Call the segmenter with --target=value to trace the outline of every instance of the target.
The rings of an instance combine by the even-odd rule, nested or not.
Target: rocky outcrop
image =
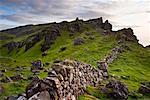
[[[83,21],[84,20],[80,20],[79,21],[78,16],[75,21],[70,22],[68,25],[68,30],[72,33],[79,32],[83,31],[83,23],[82,25]]]
[[[128,29],[125,28],[120,30],[119,29],[116,33],[117,35],[117,39],[121,41],[125,41],[138,42],[138,40],[134,34],[132,29],[130,28],[126,28]]]
[[[15,42],[10,42],[4,45],[3,46],[3,47],[7,47],[8,53],[9,53],[14,50],[17,46],[17,43]]]
[[[74,45],[80,45],[84,43],[84,40],[81,38],[76,38],[74,41]]]
[[[87,20],[88,23],[96,27],[103,28],[103,20],[101,16],[100,18]]]
[[[107,30],[111,31],[112,30],[112,26],[108,21],[107,19],[103,24],[103,27],[101,27],[105,30]]]
[[[28,38],[25,42],[25,51],[26,51],[32,47],[38,42],[42,39],[43,36],[42,36],[39,34],[35,35],[34,35]]]
[[[44,42],[41,46],[41,51],[43,52],[49,49],[51,45],[52,44],[53,44],[55,39],[59,36],[60,36],[60,32],[59,29],[56,28],[55,30],[55,28],[51,30],[45,30],[46,32],[45,31],[46,34],[44,40]]]

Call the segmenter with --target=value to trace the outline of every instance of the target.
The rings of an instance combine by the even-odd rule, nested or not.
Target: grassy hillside
[[[6,69],[8,71],[6,71],[4,76],[0,78],[1,79],[6,76],[10,77],[16,74],[21,74],[24,76],[24,80],[8,83],[0,83],[5,89],[6,90],[0,97],[2,97],[10,95],[14,95],[22,92],[25,91],[25,88],[30,81],[27,77],[33,76],[33,74],[30,70],[31,64],[31,62],[40,59],[45,65],[45,69],[51,68],[50,67],[54,60],[59,59],[63,60],[64,59],[69,59],[76,60],[90,64],[95,67],[97,67],[97,61],[102,60],[105,56],[111,52],[112,48],[119,44],[117,44],[118,40],[116,38],[117,35],[111,34],[107,35],[103,35],[102,32],[97,31],[93,28],[89,28],[89,29],[82,32],[77,32],[71,37],[69,36],[69,32],[65,30],[61,32],[61,36],[59,36],[51,47],[47,52],[48,56],[42,56],[42,51],[41,53],[40,47],[44,40],[42,39],[31,48],[28,51],[24,52],[25,48],[24,46],[18,50],[14,50],[10,53],[8,54],[7,48],[3,47],[1,47],[0,52],[0,70],[2,70]],[[143,48],[142,46],[137,43],[131,42],[126,42],[126,44],[130,49],[125,51],[119,55],[119,56],[109,67],[109,74],[124,82],[128,87],[130,92],[135,91],[139,88],[141,82],[149,81],[150,79],[150,66],[149,68],[150,62],[150,50],[148,49]],[[89,86],[88,90],[90,94],[86,95],[86,94],[79,97],[79,99],[84,100],[96,100],[96,98],[101,98],[98,90],[94,88],[90,88]],[[37,34],[37,31],[33,32],[33,33],[19,37],[11,39],[11,41],[20,41],[34,34]],[[76,39],[77,38],[82,38],[85,42],[81,45],[74,45],[74,39]],[[38,76],[43,79],[46,75],[47,77],[47,72],[41,71],[41,72]],[[20,71],[16,71],[17,66],[24,68]],[[62,46],[63,47],[67,48],[63,51],[61,51]],[[1,45],[7,43],[5,42],[1,42],[0,41]],[[47,61],[51,65],[46,65]],[[88,36],[87,33],[92,33]],[[9,40],[5,40],[6,42],[10,41],[10,39]]]

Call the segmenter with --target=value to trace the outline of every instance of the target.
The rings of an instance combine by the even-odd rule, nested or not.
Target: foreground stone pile
[[[33,80],[31,84],[27,87],[26,94],[27,94],[27,98],[31,100],[34,98],[38,99],[36,95],[39,94],[44,91],[49,93],[50,100],[52,99],[53,100],[57,99],[62,100],[64,99],[69,100],[76,100],[78,97],[80,95],[84,93],[85,93],[86,86],[90,85],[94,86],[98,86],[99,83],[106,77],[103,69],[98,69],[98,70],[91,67],[90,65],[79,62],[69,60],[65,60],[65,61],[60,62],[53,65],[52,70],[49,71],[48,76],[43,80],[41,80],[37,78]],[[103,66],[105,66],[104,64]]]

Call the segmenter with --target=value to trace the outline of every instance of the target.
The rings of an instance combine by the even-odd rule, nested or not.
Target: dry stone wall
[[[84,94],[87,86],[90,85],[95,87],[99,85],[102,81],[108,78],[108,64],[112,63],[118,56],[124,50],[120,47],[118,46],[114,48],[113,48],[110,54],[103,60],[98,62],[98,67],[97,69],[92,67],[91,65],[83,63],[78,61],[74,61],[66,59],[67,60],[57,62],[53,65],[51,70],[48,72],[48,76],[44,79],[42,80],[36,77],[33,80],[27,87],[26,90],[26,96],[24,96],[24,100],[28,99],[29,100],[43,100],[40,98],[44,98],[44,100],[77,100],[79,95]],[[44,93],[46,96],[41,95]],[[18,98],[18,100],[20,100],[19,98],[23,98],[21,97]]]
[[[75,61],[68,60],[64,60],[63,62],[57,63],[53,65],[52,70],[49,71],[48,75],[44,80],[36,79],[28,86],[26,91],[27,97],[28,98],[29,98],[32,100],[31,98],[35,98],[35,94],[36,94],[39,92],[45,91],[45,90],[49,92],[51,100],[59,99],[60,100],[76,100],[78,97],[80,95],[84,93],[85,93],[86,88],[88,85],[97,86],[104,78],[104,71],[100,69],[95,69],[92,67],[90,65]]]

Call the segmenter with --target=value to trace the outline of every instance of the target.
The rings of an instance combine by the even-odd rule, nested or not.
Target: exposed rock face
[[[71,22],[72,23],[69,23],[68,27],[70,32],[74,33],[77,32],[81,32],[83,28],[82,24],[83,22],[83,21],[78,19],[77,17],[76,20]]]
[[[102,81],[104,77],[103,75],[104,71],[100,69],[95,69],[91,67],[92,66],[80,62],[68,60],[67,60],[60,62],[53,65],[52,70],[49,71],[48,76],[43,80],[37,79],[32,81],[32,83],[28,86],[26,90],[27,98],[31,98],[31,97],[39,92],[46,91],[48,91],[49,94],[51,99],[49,100],[57,100],[59,97],[59,100],[65,99],[70,100],[74,100],[71,98],[77,98],[79,95],[84,93],[86,88],[86,86],[90,85],[95,86],[96,86]]]
[[[132,34],[134,34],[132,29],[130,28],[126,28],[128,29],[125,28],[123,29],[122,29],[118,31],[117,30],[118,37],[117,35],[118,40],[125,41],[134,41],[138,42],[138,41],[135,35]],[[121,34],[120,35],[120,33],[121,33]]]
[[[103,26],[103,21],[102,17],[95,19],[91,19],[87,21],[89,23],[95,26],[96,27],[102,28]]]
[[[76,38],[74,41],[74,45],[80,45],[84,43],[84,40],[81,38]]]
[[[116,98],[118,100],[126,100],[128,97],[128,88],[122,83],[118,81],[113,81],[109,83],[106,85],[106,88],[111,89],[112,92],[108,93],[108,95],[112,98]]]
[[[53,100],[49,98],[51,97],[50,96],[48,92],[47,91],[43,91],[41,92],[37,92],[39,93],[35,94],[30,98],[27,100]]]
[[[8,54],[9,53],[14,50],[17,46],[17,43],[15,42],[10,42],[5,45],[4,46],[5,48],[6,46],[8,50]]]
[[[30,37],[28,37],[30,38],[26,40],[26,42],[25,51],[26,51],[32,47],[43,38],[42,37],[40,34],[38,34]]]
[[[112,26],[108,21],[107,19],[103,25],[103,29],[106,30],[112,30]]]
[[[59,29],[56,28],[55,30],[55,28],[51,30],[44,30],[47,31],[45,37],[44,42],[41,46],[41,51],[43,52],[49,49],[51,45],[52,44],[53,44],[55,39],[59,36],[60,36],[60,34]]]

